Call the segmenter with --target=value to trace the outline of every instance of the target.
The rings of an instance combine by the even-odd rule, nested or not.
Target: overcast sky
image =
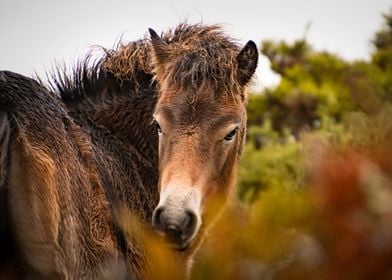
[[[307,23],[311,24],[306,38],[316,49],[332,51],[348,59],[368,59],[371,48],[369,41],[382,22],[381,14],[389,11],[392,7],[392,0],[261,0],[257,1],[245,0],[230,0],[220,1],[206,0],[192,1],[170,0],[153,1],[145,0],[134,1],[128,0],[98,0],[94,1],[78,0],[0,0],[0,69],[16,71],[31,76],[35,71],[41,75],[51,68],[55,61],[64,61],[71,65],[93,45],[110,47],[122,36],[124,42],[142,38],[150,26],[159,32],[173,26],[186,19],[188,22],[221,23],[231,36],[245,42],[250,39],[258,43],[265,39],[282,39],[290,41],[303,37]],[[268,61],[262,59],[260,72],[266,84],[277,79],[265,70]]]

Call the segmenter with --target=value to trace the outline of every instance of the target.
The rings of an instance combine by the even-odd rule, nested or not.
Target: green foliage
[[[322,121],[326,119],[325,115],[338,121],[342,118],[342,114],[356,109],[357,105],[352,97],[353,90],[347,82],[354,73],[355,65],[344,60],[335,55],[324,52],[316,52],[304,41],[295,42],[291,45],[283,43],[274,44],[269,41],[263,45],[263,49],[272,62],[273,68],[278,70],[282,76],[280,85],[275,90],[268,90],[263,94],[265,103],[261,110],[270,112],[263,114],[271,119],[273,128],[280,132],[287,128],[297,138],[302,130],[316,129],[323,125]],[[254,107],[250,116],[250,124],[254,123],[253,117]]]
[[[282,41],[276,42],[269,40],[263,41],[261,50],[271,61],[272,69],[281,75],[281,82],[276,88],[250,95],[248,110],[248,143],[246,147],[239,172],[239,195],[242,200],[249,202],[256,201],[260,191],[270,188],[298,188],[303,175],[300,168],[302,155],[300,149],[301,134],[305,132],[321,136],[333,143],[354,137],[349,132],[344,121],[356,115],[361,114],[372,116],[378,113],[385,104],[392,101],[392,14],[384,15],[385,23],[372,39],[374,47],[371,61],[347,61],[336,55],[324,51],[320,52],[315,50],[303,38],[290,44]]]
[[[249,126],[256,125],[261,125],[263,121],[264,117],[264,114],[268,112],[268,108],[266,107],[265,96],[262,94],[251,94],[249,98],[249,101],[247,109],[248,119],[248,124]]]
[[[247,144],[245,148],[239,171],[239,197],[243,200],[249,202],[256,201],[261,191],[268,188],[294,189],[298,187],[299,170],[300,162],[300,157],[299,144],[294,142],[295,143],[269,144],[262,149],[256,151],[252,144]]]
[[[392,12],[389,14],[384,15],[385,24],[375,35],[372,41],[375,49],[372,55],[372,63],[375,67],[372,69],[378,68],[376,72],[377,74],[372,77],[374,81],[378,82],[378,83],[386,94],[384,95],[391,99],[392,97]]]

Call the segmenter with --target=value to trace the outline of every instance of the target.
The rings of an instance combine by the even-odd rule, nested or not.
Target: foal
[[[142,241],[127,230],[127,219],[121,218],[124,209],[137,219],[149,224],[168,241],[186,263],[199,245],[205,230],[217,215],[216,200],[222,208],[233,191],[239,157],[244,144],[246,120],[246,87],[257,66],[258,51],[252,40],[241,49],[216,26],[207,26],[182,24],[161,36],[150,29],[151,38],[129,43],[107,53],[93,66],[82,62],[76,70],[73,79],[62,74],[53,79],[52,92],[38,82],[14,73],[0,71],[0,191],[0,201],[7,200],[7,209],[0,208],[0,246],[12,240],[17,252],[9,252],[5,255],[16,259],[0,263],[0,277],[3,263],[16,265],[23,277],[74,279],[94,279],[103,277],[102,267],[114,263],[122,265],[133,280],[145,277],[146,266],[154,266],[147,258],[148,252]]]

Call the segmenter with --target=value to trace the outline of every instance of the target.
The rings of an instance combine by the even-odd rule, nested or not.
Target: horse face
[[[232,191],[236,175],[238,157],[244,141],[246,118],[245,104],[246,100],[245,88],[256,68],[258,56],[256,45],[250,40],[239,52],[236,45],[221,34],[219,28],[213,26],[202,32],[197,26],[189,27],[185,25],[174,31],[178,39],[161,38],[154,30],[150,30],[153,55],[152,59],[155,77],[159,87],[159,96],[154,115],[159,136],[159,177],[160,201],[154,212],[152,222],[155,229],[167,236],[177,248],[183,250],[191,246],[195,247],[202,236],[201,232],[209,225]]]
[[[179,94],[163,94],[159,99],[154,116],[159,136],[159,175],[160,200],[153,216],[153,226],[160,232],[166,235],[178,249],[185,249],[194,242],[200,234],[201,228],[205,228],[216,215],[215,211],[223,206],[224,202],[232,191],[235,179],[239,150],[242,145],[246,120],[245,105],[228,98],[219,100],[207,91],[195,94],[191,92]]]

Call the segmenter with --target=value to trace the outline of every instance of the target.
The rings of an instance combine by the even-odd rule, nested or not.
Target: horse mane
[[[237,57],[240,48],[237,42],[224,35],[221,27],[217,25],[206,26],[199,24],[190,24],[182,23],[175,28],[161,34],[161,38],[165,45],[165,63],[158,62],[153,52],[151,40],[145,36],[143,39],[127,43],[120,42],[112,49],[101,48],[104,54],[94,60],[90,54],[77,63],[71,76],[67,75],[65,70],[60,68],[52,75],[50,81],[51,89],[60,94],[65,102],[75,101],[97,92],[107,86],[108,79],[118,86],[122,87],[126,86],[131,91],[137,91],[143,88],[150,88],[154,81],[167,81],[165,91],[178,92],[191,89],[196,92],[201,89],[211,88],[216,95],[237,96],[244,88],[239,84],[237,76]]]
[[[153,76],[151,67],[149,61],[149,52],[150,48],[149,43],[146,39],[143,39],[125,44],[120,42],[112,49],[107,49],[103,47],[98,47],[101,52],[98,58],[94,58],[93,52],[88,53],[84,58],[78,61],[72,71],[71,75],[68,74],[65,66],[61,65],[56,67],[53,73],[48,74],[50,88],[61,96],[65,102],[75,102],[80,101],[87,97],[92,97],[107,87],[110,82],[113,86],[127,87],[131,90],[136,90],[151,86]]]
[[[146,38],[126,44],[119,44],[116,49],[106,50],[106,57],[103,58],[102,63],[105,70],[113,74],[119,82],[130,81],[135,82],[137,86],[140,86],[143,81],[141,74],[149,75],[149,82],[151,82],[152,68],[151,59],[152,61],[150,40]]]
[[[65,65],[57,65],[55,69],[52,73],[47,74],[49,82],[50,89],[59,94],[62,99],[66,102],[77,101],[82,99],[88,95],[97,92],[90,89],[93,89],[97,87],[98,82],[104,78],[105,74],[101,69],[100,62],[96,61],[92,62],[92,57],[89,55],[82,60],[77,62],[76,66],[72,70],[71,76],[67,73],[67,69]]]

